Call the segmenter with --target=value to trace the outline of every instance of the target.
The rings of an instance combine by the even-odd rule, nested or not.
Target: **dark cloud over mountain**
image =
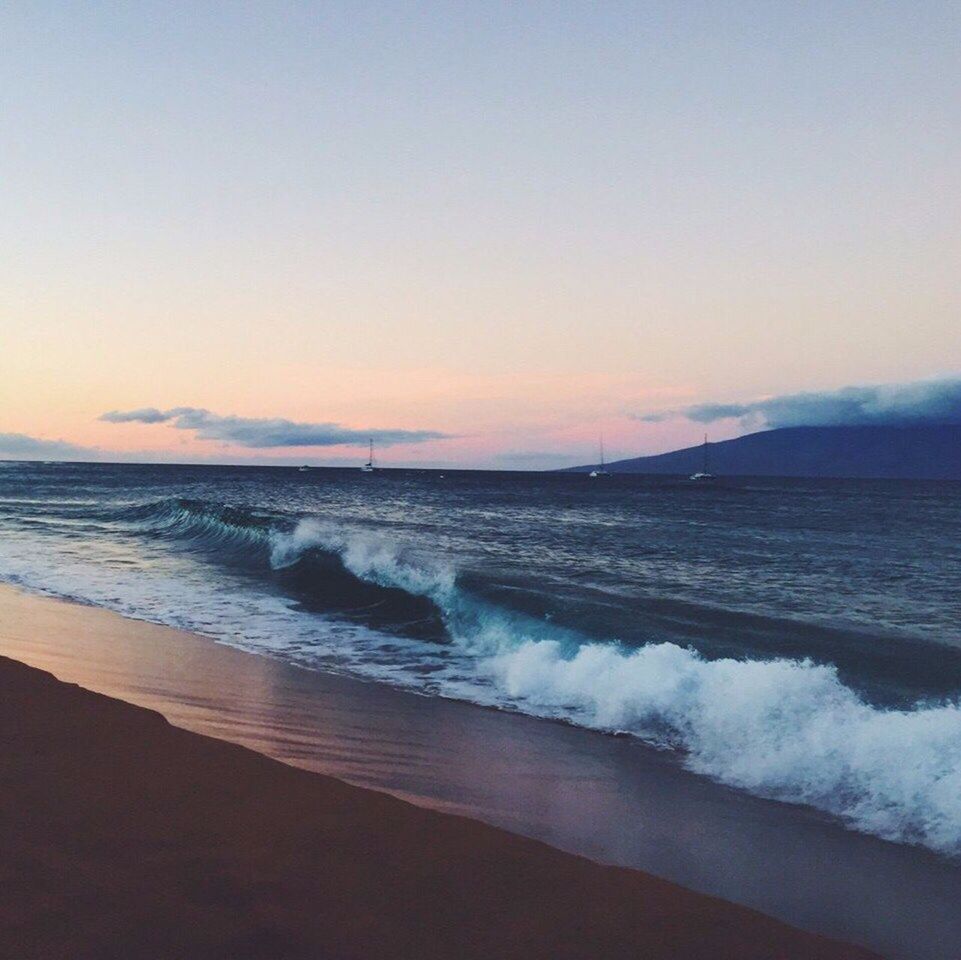
[[[905,384],[853,387],[844,388],[836,391],[791,394],[744,403],[706,403],[673,410],[641,415],[636,418],[646,422],[658,422],[679,416],[702,424],[733,418],[741,419],[747,425],[764,425],[771,428],[798,426],[852,426],[863,425],[896,426],[961,424],[961,378],[947,378]]]

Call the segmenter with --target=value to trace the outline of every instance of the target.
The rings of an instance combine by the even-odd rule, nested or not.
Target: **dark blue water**
[[[705,487],[662,478],[452,472],[320,470],[0,463],[0,579],[201,633],[214,639],[324,670],[349,673],[419,691],[555,718],[602,731],[623,731],[680,754],[690,769],[757,794],[817,806],[860,830],[956,855],[961,850],[961,484],[736,479]]]

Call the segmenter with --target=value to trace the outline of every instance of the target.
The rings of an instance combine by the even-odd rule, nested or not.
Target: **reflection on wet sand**
[[[131,621],[105,611],[28,595],[0,586],[0,652],[88,688],[158,710],[176,725],[242,744],[295,765],[394,794],[439,809],[466,814],[599,860],[632,866],[767,912],[804,928],[861,943],[895,957],[944,958],[961,946],[961,867],[919,850],[848,832],[815,813],[742,795],[686,773],[668,758],[629,740],[303,670],[161,626]]]

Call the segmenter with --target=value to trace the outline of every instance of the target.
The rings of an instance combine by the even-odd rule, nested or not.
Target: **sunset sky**
[[[356,463],[373,433],[382,463],[538,468],[590,461],[603,431],[610,458],[658,452],[698,441],[705,423],[688,409],[703,404],[749,405],[786,395],[955,377],[961,369],[961,4],[921,2],[345,3],[41,3],[0,9],[0,454],[236,462]],[[734,415],[710,419],[712,439],[738,435],[751,421]]]

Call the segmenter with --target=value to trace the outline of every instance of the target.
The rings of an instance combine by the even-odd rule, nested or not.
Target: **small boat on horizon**
[[[373,442],[371,437],[369,444],[369,454],[368,461],[361,466],[360,471],[366,473],[371,473],[375,471],[375,469],[373,458]]]
[[[590,472],[589,477],[594,478],[606,477],[610,475],[605,466],[603,436],[601,436],[599,443],[599,464]]]
[[[702,449],[702,469],[690,475],[688,479],[693,482],[700,483],[711,482],[717,480],[716,476],[710,473],[708,469],[708,441],[707,434],[705,434]]]
[[[297,468],[299,473],[300,472],[306,472],[310,470],[310,467],[307,465],[301,465],[301,466]]]

